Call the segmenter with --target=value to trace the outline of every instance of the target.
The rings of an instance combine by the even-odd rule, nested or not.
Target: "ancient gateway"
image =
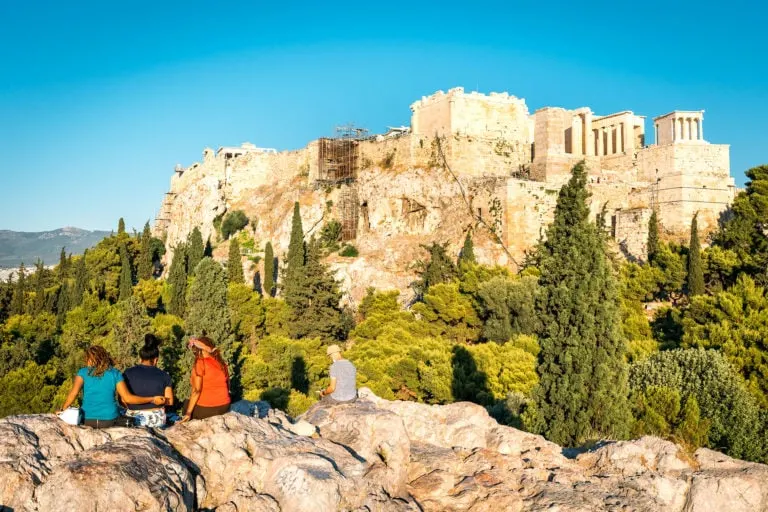
[[[444,241],[457,251],[467,230],[473,230],[478,259],[515,267],[543,234],[553,214],[559,188],[568,180],[571,167],[583,159],[589,168],[592,213],[596,216],[603,212],[606,227],[624,255],[644,259],[648,219],[655,208],[665,236],[684,239],[697,211],[700,229],[711,230],[734,197],[735,188],[729,167],[729,145],[707,143],[703,130],[703,111],[675,111],[653,118],[653,144],[646,140],[645,117],[626,111],[600,116],[587,107],[571,110],[549,106],[530,114],[524,100],[505,93],[465,93],[461,87],[422,98],[411,105],[411,127],[391,128],[381,135],[368,135],[366,130],[342,126],[334,136],[311,141],[304,149],[280,152],[248,144],[203,151],[203,162],[176,168],[153,229],[173,247],[197,225],[215,243],[214,221],[228,211],[243,210],[252,221],[253,252],[244,263],[251,275],[261,270],[258,254],[269,239],[279,255],[287,249],[292,204],[300,201],[306,235],[316,234],[332,218],[342,223],[342,238],[360,251],[356,258],[329,257],[353,299],[359,298],[368,286],[406,289],[413,276],[412,262],[423,256],[422,243]],[[226,244],[219,245],[213,255],[223,258],[226,254]]]

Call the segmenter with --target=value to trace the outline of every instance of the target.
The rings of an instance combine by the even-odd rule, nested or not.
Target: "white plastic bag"
[[[81,408],[71,407],[58,414],[58,417],[63,421],[68,424],[73,425],[79,425],[81,422]]]

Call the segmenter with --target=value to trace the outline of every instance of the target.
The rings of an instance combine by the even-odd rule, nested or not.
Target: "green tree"
[[[461,294],[457,283],[440,283],[429,288],[423,298],[423,302],[418,303],[413,306],[413,312],[420,316],[425,322],[429,323],[434,335],[449,340],[463,343],[476,341],[479,337],[481,322],[477,315],[469,298]]]
[[[138,352],[143,345],[145,335],[150,332],[151,323],[143,304],[135,297],[131,297],[119,303],[119,312],[118,321],[113,325],[114,339],[114,348],[112,352],[116,365],[120,369],[125,369],[139,362]]]
[[[435,284],[450,282],[458,277],[458,272],[452,258],[449,257],[447,251],[447,243],[443,244],[433,242],[430,246],[422,245],[421,247],[427,251],[430,257],[428,261],[420,260],[416,262],[416,267],[419,278],[411,285],[418,297],[422,297],[429,287]]]
[[[560,190],[553,222],[548,229],[546,241],[542,244],[539,311],[542,323],[537,371],[540,382],[535,396],[541,422],[540,429],[548,439],[563,445],[576,445],[599,437],[622,438],[628,434],[630,416],[624,341],[621,337],[617,287],[606,253],[603,237],[589,221],[588,193],[586,187],[587,169],[582,162],[574,166],[571,180]]]
[[[61,327],[64,323],[66,319],[66,315],[70,308],[71,293],[66,280],[60,284],[57,292],[56,303],[57,327]]]
[[[58,389],[64,383],[63,373],[52,363],[41,366],[32,361],[27,361],[23,367],[16,368],[0,378],[0,417],[22,414],[30,414],[51,412],[56,407],[54,403]]]
[[[184,318],[187,306],[186,300],[187,278],[188,269],[187,265],[186,248],[185,244],[179,244],[174,251],[168,278],[168,284],[170,291],[170,299],[168,305],[168,312],[173,315]]]
[[[264,272],[263,291],[265,296],[274,297],[276,289],[275,274],[276,267],[272,244],[268,241],[265,248],[264,255]]]
[[[265,309],[262,303],[261,296],[249,286],[242,283],[229,283],[228,288],[227,301],[232,325],[232,329],[235,334],[237,339],[241,341],[254,341],[259,335],[263,334],[265,319]]]
[[[139,280],[147,280],[152,278],[154,267],[154,259],[153,254],[152,239],[149,222],[146,222],[142,232],[139,257],[138,263],[137,276]]]
[[[87,249],[82,256],[75,262],[74,273],[75,280],[72,292],[71,305],[73,307],[79,306],[83,302],[83,297],[88,287],[88,275],[86,261]]]
[[[467,232],[462,249],[460,253],[458,262],[460,267],[462,262],[467,262],[476,263],[471,230]]]
[[[68,259],[65,251],[65,247],[62,247],[60,254],[60,261],[57,269],[58,273],[58,277],[60,281],[68,277],[69,273],[69,259]]]
[[[35,266],[34,281],[34,299],[32,303],[32,314],[37,315],[45,311],[46,299],[46,295],[45,291],[46,285],[45,278],[46,270],[43,262],[38,259]]]
[[[657,213],[655,208],[654,208],[650,217],[648,227],[648,235],[646,248],[647,250],[647,261],[652,263],[659,248],[659,229]]]
[[[121,268],[119,290],[119,301],[127,300],[132,294],[133,280],[131,264],[127,249],[124,243],[120,245],[120,256]]]
[[[704,282],[703,267],[701,257],[701,249],[698,236],[697,221],[697,213],[693,218],[691,224],[687,279],[688,296],[693,297],[705,293]]]
[[[18,270],[10,309],[12,314],[19,315],[24,313],[26,304],[26,294],[27,290],[26,273],[26,269],[22,261]]]
[[[303,277],[306,254],[306,250],[304,242],[302,221],[300,216],[299,203],[295,201],[292,222],[292,227],[286,263],[284,270],[282,282],[283,292],[283,296],[287,303],[292,306],[298,301],[297,295],[302,294],[301,283]]]
[[[117,234],[120,235],[124,234],[125,232],[125,223],[123,218],[121,217],[118,222],[118,229]]]
[[[502,343],[508,341],[513,335],[520,334],[532,335],[538,332],[539,324],[535,307],[535,303],[538,286],[537,279],[531,276],[515,279],[505,276],[497,276],[479,285],[477,295],[483,322],[482,335],[484,339]]]
[[[240,210],[237,210],[230,212],[225,215],[221,224],[221,234],[225,240],[238,231],[239,231],[248,225],[248,219],[244,212]]]
[[[341,295],[340,287],[333,274],[321,261],[321,250],[319,242],[313,238],[308,245],[305,265],[300,268],[301,272],[296,278],[296,286],[290,289],[290,294],[286,289],[285,300],[292,312],[289,332],[292,338],[319,337],[326,340],[343,339],[347,334],[344,330],[344,319],[340,305]]]
[[[193,272],[197,265],[203,258],[205,250],[200,229],[196,226],[189,235],[187,241],[186,247],[187,261],[187,266],[189,273]]]
[[[230,283],[237,283],[241,284],[245,281],[242,263],[242,259],[239,242],[235,236],[230,240],[229,251],[227,268],[228,278]]]

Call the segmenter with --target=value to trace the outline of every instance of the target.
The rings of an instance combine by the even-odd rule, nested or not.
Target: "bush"
[[[63,375],[56,365],[52,363],[40,366],[29,360],[25,366],[12,370],[0,379],[0,417],[18,414],[45,413],[54,410],[56,396],[60,386],[64,381]]]
[[[354,245],[345,244],[339,253],[340,256],[345,257],[349,257],[353,258],[359,255],[358,249]]]
[[[768,450],[768,441],[760,434],[761,426],[760,410],[756,400],[745,388],[743,379],[732,370],[724,356],[718,352],[699,349],[660,351],[644,361],[630,366],[630,387],[635,394],[647,393],[654,387],[668,388],[679,394],[680,400],[687,401],[692,397],[696,400],[701,416],[711,421],[708,443],[709,448],[723,451],[731,456],[754,461],[765,460]],[[667,423],[670,415],[666,413]]]
[[[633,412],[636,419],[632,430],[633,436],[652,435],[667,438],[681,443],[693,450],[707,444],[707,437],[710,421],[700,418],[700,410],[695,396],[691,395],[683,402],[679,390],[663,386],[649,386],[645,391],[637,393],[633,398]]]
[[[244,212],[240,210],[236,210],[231,212],[230,212],[225,215],[221,224],[221,235],[226,240],[233,234],[247,226],[249,221]]]
[[[333,219],[323,225],[323,226],[320,232],[319,239],[321,247],[327,251],[333,251],[338,250],[342,234],[342,224],[337,220]]]

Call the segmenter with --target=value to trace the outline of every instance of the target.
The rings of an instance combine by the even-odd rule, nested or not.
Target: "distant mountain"
[[[58,264],[61,248],[65,247],[66,253],[80,254],[86,249],[94,245],[111,233],[107,231],[91,231],[70,227],[50,231],[38,232],[18,232],[6,230],[0,230],[0,268],[15,268],[23,261],[28,268],[34,265],[38,258],[45,262],[46,266]]]

